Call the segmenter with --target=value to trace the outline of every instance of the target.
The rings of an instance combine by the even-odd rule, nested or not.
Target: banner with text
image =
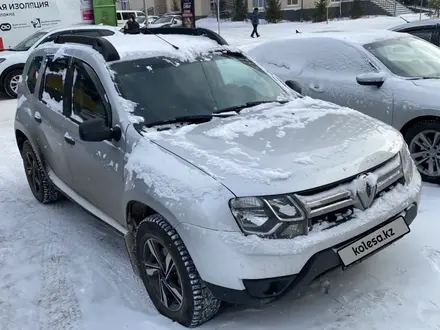
[[[14,46],[27,37],[42,29],[46,29],[54,27],[58,25],[66,25],[78,23],[93,23],[93,12],[91,0],[70,0],[22,1],[0,0],[0,43],[6,49]]]
[[[195,28],[195,5],[194,0],[181,0],[181,4],[183,23],[183,27],[194,28]]]

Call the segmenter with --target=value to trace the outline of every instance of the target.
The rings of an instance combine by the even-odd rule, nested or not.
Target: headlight
[[[400,152],[401,162],[405,180],[406,184],[412,180],[413,172],[415,165],[413,160],[410,154],[408,147],[406,143],[405,142]]]
[[[231,199],[229,204],[233,215],[244,234],[254,234],[261,237],[272,238],[292,238],[296,236],[308,234],[308,226],[305,214],[293,197],[286,195],[281,196],[259,197],[243,197]]]
[[[0,58],[0,63],[4,62],[6,59],[4,58]]]

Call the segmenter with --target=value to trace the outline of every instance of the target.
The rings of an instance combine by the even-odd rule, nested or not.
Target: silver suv
[[[100,37],[63,36],[33,51],[26,64],[20,87],[15,129],[18,148],[22,156],[27,180],[36,199],[43,203],[54,202],[65,195],[124,235],[134,270],[140,275],[152,301],[160,313],[188,327],[194,327],[208,320],[218,312],[221,301],[248,305],[267,303],[288,292],[303,293],[311,281],[321,274],[336,267],[348,267],[361,261],[406,235],[417,214],[420,196],[421,180],[400,133],[391,127],[359,112],[299,95],[212,31],[200,29],[157,29],[134,35]]]

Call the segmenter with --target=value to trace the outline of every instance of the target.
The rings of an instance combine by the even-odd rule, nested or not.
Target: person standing
[[[139,23],[135,20],[135,15],[133,14],[131,14],[128,21],[126,23],[124,27],[124,30],[130,30],[139,29],[140,27]]]
[[[251,34],[251,37],[254,38],[254,34],[256,34],[257,37],[261,36],[258,34],[257,28],[259,24],[259,15],[258,8],[254,8],[253,12],[251,15],[251,21],[253,26],[253,30]]]

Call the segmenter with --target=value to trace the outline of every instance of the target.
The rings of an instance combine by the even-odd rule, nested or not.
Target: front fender
[[[142,202],[166,218],[174,228],[181,223],[187,223],[214,230],[233,231],[240,231],[233,217],[228,205],[229,200],[234,197],[232,193],[214,179],[191,164],[168,151],[144,138],[140,140],[128,157],[124,172],[126,179],[124,199],[125,206],[131,201]]]

